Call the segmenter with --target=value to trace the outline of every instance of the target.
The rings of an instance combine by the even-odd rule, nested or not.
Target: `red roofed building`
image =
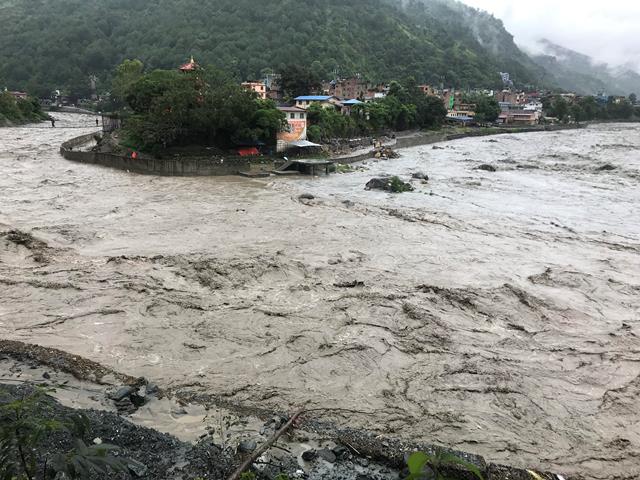
[[[196,71],[200,69],[200,65],[196,63],[193,57],[194,56],[191,56],[190,61],[187,63],[179,67],[179,71],[186,73]]]
[[[28,95],[26,92],[12,91],[7,92],[12,95],[16,100],[20,99],[25,100],[27,99]]]

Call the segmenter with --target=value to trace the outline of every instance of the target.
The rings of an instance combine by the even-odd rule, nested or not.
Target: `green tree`
[[[583,121],[586,120],[586,115],[585,111],[581,105],[579,104],[581,103],[576,103],[572,105],[571,106],[569,110],[572,118],[574,122],[578,124]]]
[[[634,112],[634,107],[630,102],[626,100],[618,101],[613,101],[611,99],[606,108],[607,112],[607,116],[611,119],[628,120],[633,116]]]
[[[277,109],[272,101],[259,100],[255,93],[247,91],[226,75],[214,69],[203,69],[191,74],[182,74],[175,71],[158,70],[143,76],[125,91],[127,100],[134,114],[127,122],[126,129],[132,142],[144,150],[159,152],[165,148],[177,145],[196,144],[206,144],[226,148],[247,140],[259,140],[271,144],[275,142],[276,133],[283,127],[285,120],[284,114]]]
[[[552,103],[551,116],[556,117],[562,121],[565,121],[569,113],[569,104],[565,99],[561,97],[557,97]]]
[[[634,93],[633,93],[629,95],[629,100],[632,105],[635,105],[637,102],[637,95]]]
[[[583,112],[584,116],[584,120],[592,120],[598,117],[600,107],[598,104],[596,99],[592,96],[588,96],[583,98],[579,100],[579,105]]]
[[[329,140],[333,138],[347,138],[353,135],[357,132],[357,128],[355,120],[350,116],[343,115],[334,108],[325,108],[316,104],[310,106],[307,112],[309,124],[313,127],[311,131],[311,135],[316,141],[323,140]]]
[[[132,60],[127,59],[116,68],[116,72],[112,82],[112,94],[118,99],[125,102],[127,94],[133,85],[143,76],[144,66],[141,61],[136,59]]]
[[[313,94],[320,88],[321,84],[320,78],[317,75],[317,68],[312,69],[299,64],[294,63],[285,66],[280,72],[281,78],[280,82],[284,95],[289,98],[294,98],[298,96]]]
[[[491,123],[496,121],[501,113],[501,109],[499,104],[495,98],[484,95],[478,95],[473,99],[472,103],[475,103],[476,107],[475,111],[476,113],[475,119],[481,123]]]
[[[13,121],[18,121],[23,119],[21,110],[18,106],[16,99],[8,92],[0,92],[0,114]]]
[[[418,100],[416,107],[417,107],[416,115],[418,124],[423,128],[433,128],[441,126],[446,118],[447,111],[441,98],[430,96],[423,96],[424,98]]]

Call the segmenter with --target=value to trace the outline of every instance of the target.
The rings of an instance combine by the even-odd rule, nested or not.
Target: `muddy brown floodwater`
[[[640,127],[636,125],[598,125],[583,130],[477,138],[404,150],[399,160],[366,163],[362,172],[311,179],[169,178],[150,177],[64,161],[57,152],[61,142],[91,129],[12,128],[0,130],[0,295],[0,337],[60,348],[136,376],[144,375],[163,386],[219,394],[234,402],[282,409],[307,404],[311,407],[346,408],[361,412],[332,420],[389,435],[437,443],[483,455],[491,461],[598,479],[640,478]],[[415,181],[416,192],[399,195],[363,191],[365,182],[384,171],[406,178],[419,170],[432,177],[427,185]],[[57,127],[90,125],[94,118],[60,114]],[[476,169],[484,163],[495,165],[497,173]],[[300,193],[311,193],[316,199],[300,200]]]

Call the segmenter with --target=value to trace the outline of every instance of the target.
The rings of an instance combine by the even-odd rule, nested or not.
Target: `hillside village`
[[[592,108],[605,108],[609,105],[627,106],[631,109],[619,118],[635,116],[640,108],[635,94],[628,96],[609,96],[604,93],[588,97],[569,92],[555,92],[547,90],[525,90],[516,88],[508,73],[500,72],[503,88],[497,89],[457,89],[425,84],[416,86],[426,97],[438,98],[444,107],[442,123],[469,127],[488,126],[517,127],[591,120],[596,114],[581,114],[585,102]],[[392,83],[371,83],[359,75],[320,82],[302,95],[291,96],[283,88],[281,75],[269,74],[260,80],[252,80],[241,83],[242,89],[254,93],[257,99],[273,101],[286,120],[286,126],[276,137],[277,152],[281,152],[289,149],[320,146],[308,139],[308,129],[313,123],[309,114],[309,108],[317,106],[348,117],[356,114],[368,115],[363,107],[383,100],[389,95]],[[54,92],[50,98],[38,99],[44,108],[78,107],[98,112],[102,103],[110,101],[111,93],[98,94],[93,82],[91,98],[78,98],[61,95],[60,91]],[[189,61],[179,66],[177,70],[186,75],[196,75],[203,69],[192,56]],[[12,97],[18,103],[27,101],[28,93],[20,91],[9,91],[5,90],[4,95]],[[473,100],[491,104],[494,109],[493,113],[478,115],[478,105]],[[259,153],[255,147],[241,150],[247,155]],[[563,105],[558,108],[558,99]]]
[[[508,73],[500,73],[505,88],[496,90],[479,89],[475,90],[459,90],[423,84],[418,86],[425,95],[440,98],[447,110],[446,123],[467,126],[476,126],[480,123],[476,117],[476,104],[465,102],[467,97],[485,96],[496,101],[500,110],[498,116],[491,123],[502,126],[531,126],[543,123],[554,124],[564,120],[550,114],[545,108],[545,100],[549,106],[553,98],[562,98],[570,106],[578,104],[585,96],[569,92],[555,92],[544,90],[522,90],[515,88]],[[306,112],[311,105],[319,105],[325,108],[334,109],[347,116],[353,114],[355,106],[381,100],[389,94],[389,84],[372,84],[359,76],[323,82],[320,89],[295,97],[293,105],[282,105],[277,107],[286,114],[290,129],[279,136],[279,149],[284,149],[283,143],[287,142],[300,145],[306,138],[307,117]],[[249,81],[242,83],[243,88],[255,92],[261,99],[270,99],[280,104],[286,99],[280,84],[278,75],[270,75],[262,81]],[[626,96],[610,96],[601,93],[594,98],[598,105],[605,106],[610,103],[619,104],[630,101]],[[640,108],[635,95],[630,95],[635,108]]]

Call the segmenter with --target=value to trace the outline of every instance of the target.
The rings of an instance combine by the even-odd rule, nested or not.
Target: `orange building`
[[[267,88],[264,82],[244,82],[240,85],[246,90],[256,92],[261,99],[267,99]]]
[[[307,112],[303,109],[291,106],[292,107],[278,107],[278,109],[286,115],[287,124],[288,124],[286,129],[277,135],[277,151],[280,152],[284,151],[296,142],[307,140]]]
[[[437,92],[435,88],[429,85],[419,85],[418,87],[425,95],[430,96],[437,96]]]

